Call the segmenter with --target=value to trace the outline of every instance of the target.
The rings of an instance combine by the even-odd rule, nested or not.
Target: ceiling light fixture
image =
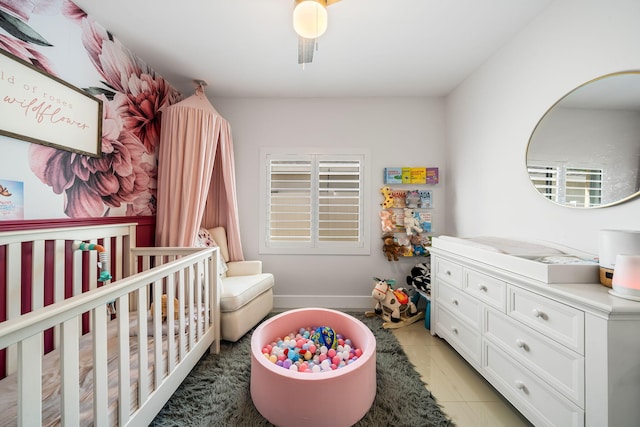
[[[341,0],[294,0],[293,21],[293,28],[299,37],[298,56],[298,63],[303,64],[312,62],[313,56],[313,51],[317,49],[317,39],[324,34],[327,29],[328,21],[327,6]]]
[[[293,25],[294,29],[299,36],[309,39],[314,39],[323,35],[327,29],[328,17],[326,8],[327,4],[327,0],[295,0],[295,4],[293,14]]]

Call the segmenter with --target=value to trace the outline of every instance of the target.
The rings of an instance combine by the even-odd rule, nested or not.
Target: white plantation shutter
[[[530,178],[536,189],[547,198],[554,201],[558,202],[558,172],[555,167],[541,166],[529,166],[528,170]]]
[[[262,205],[266,214],[262,235],[264,239],[261,246],[261,253],[297,253],[354,254],[369,253],[368,241],[364,231],[365,184],[364,180],[365,158],[364,154],[294,154],[264,153],[264,159],[266,196]]]
[[[318,167],[318,242],[358,242],[361,234],[361,221],[362,199],[360,195],[361,191],[361,160],[333,160],[319,160]]]
[[[602,169],[592,169],[567,167],[565,175],[565,203],[578,207],[592,207],[601,205],[602,177]]]
[[[561,165],[559,166],[529,166],[528,170],[530,178],[536,189],[547,198],[562,204],[577,207],[592,207],[601,205],[602,201],[602,169],[594,168],[578,168]]]
[[[311,160],[284,160],[272,159],[269,164],[269,212],[268,216],[269,226],[269,241],[274,242],[311,242],[312,224],[312,218],[313,166]]]

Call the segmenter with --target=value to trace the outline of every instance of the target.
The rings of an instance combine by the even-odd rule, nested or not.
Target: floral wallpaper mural
[[[55,216],[80,218],[87,217],[155,215],[157,160],[156,152],[159,141],[159,109],[183,99],[178,92],[76,5],[68,0],[0,0],[0,48],[5,50],[47,72],[89,92],[103,101],[102,158],[95,158],[46,146],[15,141],[10,138],[0,139],[0,149],[6,153],[16,149],[16,154],[9,162],[24,161],[26,167],[16,171],[17,166],[0,162],[0,179],[16,179],[28,181],[31,174],[40,182],[25,186],[25,199],[34,200],[43,189],[61,198],[60,212],[49,214]],[[42,214],[32,209],[33,218]],[[62,40],[58,46],[50,37]],[[62,34],[76,42],[60,38]]]

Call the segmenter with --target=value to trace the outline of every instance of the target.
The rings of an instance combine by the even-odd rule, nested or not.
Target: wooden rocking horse
[[[386,279],[374,278],[374,288],[372,292],[372,296],[376,302],[375,310],[365,312],[366,317],[380,316],[383,320],[383,328],[394,329],[406,326],[424,318],[424,312],[419,312],[413,302],[402,288],[394,289],[392,287],[396,281],[392,279]]]

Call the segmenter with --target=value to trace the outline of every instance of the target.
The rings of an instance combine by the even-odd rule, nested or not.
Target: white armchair
[[[223,340],[235,342],[239,339],[269,314],[273,308],[273,296],[274,276],[270,273],[262,273],[262,262],[257,260],[230,262],[227,243],[226,232],[222,226],[207,230],[219,248],[220,259],[219,266],[221,273],[221,299],[220,303],[221,319],[221,336]]]

